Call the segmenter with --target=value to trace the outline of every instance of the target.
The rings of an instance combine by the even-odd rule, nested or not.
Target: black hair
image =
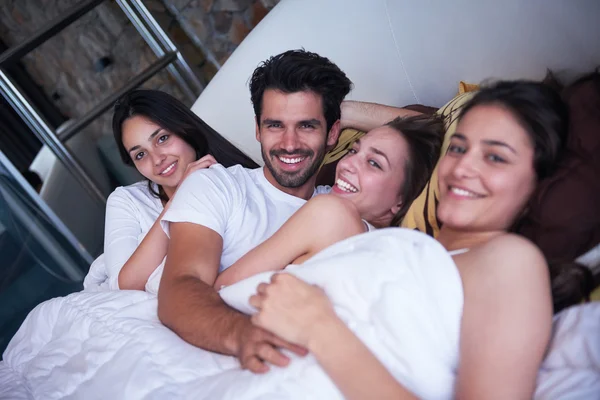
[[[567,139],[569,120],[568,107],[558,92],[550,86],[543,83],[527,81],[503,81],[481,90],[467,103],[461,112],[460,119],[478,105],[497,105],[509,111],[526,131],[534,148],[534,167],[538,180],[542,180],[551,176],[555,169],[559,164]],[[590,270],[575,262],[566,262],[554,260],[547,260],[550,273],[554,312],[557,312],[584,299],[589,299],[589,295],[593,287],[593,279]],[[512,229],[517,231],[521,221],[516,220]]]
[[[445,131],[443,119],[439,116],[418,115],[404,118],[398,117],[385,124],[398,132],[406,141],[408,145],[408,158],[405,165],[405,176],[401,194],[402,204],[399,210],[394,216],[391,222],[391,226],[399,225],[413,202],[421,193],[432,175],[436,164],[439,158]]]
[[[275,56],[270,57],[256,68],[250,80],[251,99],[257,121],[260,125],[263,97],[265,90],[272,89],[287,93],[294,93],[304,91],[313,92],[321,96],[324,116],[327,123],[327,131],[329,132],[334,123],[342,117],[340,107],[342,102],[351,89],[352,83],[343,71],[328,59],[315,53],[309,52],[303,49],[290,50]]]
[[[550,176],[558,164],[559,157],[566,141],[569,120],[567,107],[559,93],[548,85],[538,82],[519,80],[515,81],[500,81],[477,92],[473,98],[465,104],[461,112],[459,120],[475,107],[483,105],[497,105],[509,111],[528,134],[534,149],[534,169],[539,180]]]
[[[196,160],[207,154],[213,155],[217,161],[224,166],[228,167],[239,164],[248,168],[258,168],[257,164],[208,125],[185,105],[174,97],[162,91],[140,89],[129,92],[120,98],[115,104],[112,124],[114,137],[122,159],[124,163],[131,165],[133,162],[122,140],[123,133],[122,128],[125,121],[134,116],[141,116],[153,122],[172,134],[177,135],[192,147],[196,153]],[[168,201],[168,197],[160,185],[158,192],[155,191],[151,181],[148,181],[149,191],[164,201]]]

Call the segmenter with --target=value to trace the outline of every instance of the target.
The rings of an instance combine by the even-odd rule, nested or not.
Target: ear
[[[400,210],[403,204],[402,201],[399,201],[396,205],[392,206],[391,210],[390,210],[393,215],[395,216]]]
[[[255,136],[257,141],[260,142],[260,133],[259,122],[256,116],[255,117]]]
[[[333,149],[337,143],[338,141],[341,130],[340,126],[340,120],[338,119],[333,125],[328,133],[326,144],[326,150],[329,151]]]

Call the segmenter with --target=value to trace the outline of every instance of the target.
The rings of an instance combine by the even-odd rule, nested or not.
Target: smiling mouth
[[[480,198],[484,197],[484,196],[474,192],[464,189],[452,186],[449,186],[448,188],[450,192],[451,192],[456,195],[461,197],[472,198]]]
[[[284,157],[278,156],[278,159],[283,163],[288,165],[292,165],[297,164],[305,160],[307,158],[305,157]]]
[[[343,191],[349,193],[354,193],[358,192],[358,189],[354,186],[347,182],[339,178],[338,178],[335,183],[338,188]]]
[[[159,175],[165,175],[172,171],[177,163],[177,161],[175,161],[162,171]]]

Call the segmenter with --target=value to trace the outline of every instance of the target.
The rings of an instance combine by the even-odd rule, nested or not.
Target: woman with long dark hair
[[[198,169],[206,168],[215,163],[219,163],[227,167],[239,164],[250,169],[259,166],[215,131],[181,102],[165,92],[153,90],[135,90],[125,95],[114,106],[113,133],[124,163],[132,165],[145,177],[145,181],[116,189],[107,200],[104,253],[102,259],[108,279],[108,287],[114,289],[143,289],[151,274],[162,264],[167,251],[168,237],[160,226],[160,219],[169,206],[169,202],[179,185],[188,174]]]

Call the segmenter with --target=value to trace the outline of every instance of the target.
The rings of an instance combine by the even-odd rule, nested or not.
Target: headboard
[[[210,125],[257,161],[262,163],[259,146],[254,137],[254,119],[247,82],[254,68],[267,57],[289,49],[303,47],[327,57],[339,65],[356,84],[348,98],[400,106],[415,103],[436,106],[442,105],[454,95],[460,80],[478,83],[489,78],[542,78],[548,68],[570,76],[591,70],[600,63],[600,0],[505,0],[501,1],[441,0],[282,0],[244,40],[198,98],[192,109]]]

